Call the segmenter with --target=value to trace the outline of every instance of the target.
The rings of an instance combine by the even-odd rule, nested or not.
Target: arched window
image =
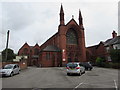
[[[28,49],[26,48],[25,47],[23,53],[24,51],[24,55],[27,55],[28,53]]]
[[[39,49],[35,48],[34,51],[34,55],[38,55],[39,53]]]
[[[78,44],[77,35],[74,29],[72,28],[70,28],[67,33],[66,35],[67,43],[68,44]]]

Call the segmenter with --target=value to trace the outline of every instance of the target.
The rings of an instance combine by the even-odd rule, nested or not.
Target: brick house
[[[86,56],[85,39],[84,32],[83,21],[80,9],[79,12],[79,24],[75,21],[73,17],[72,18],[67,24],[63,23],[65,22],[64,17],[64,12],[63,7],[61,4],[60,13],[60,23],[58,27],[58,32],[56,33],[51,37],[44,43],[40,46],[37,44],[34,46],[29,46],[26,42],[19,50],[18,55],[27,55],[28,57],[28,65],[41,65],[42,67],[57,66],[63,66],[69,62],[78,62],[82,61],[82,62],[86,61]]]
[[[30,66],[33,65],[37,66],[38,64],[39,56],[39,52],[40,48],[38,44],[37,44],[34,46],[29,46],[26,42],[19,50],[18,55],[21,56],[27,56],[28,57],[27,64],[28,65]]]
[[[120,36],[117,36],[117,34],[114,30],[112,33],[112,38],[108,39],[104,42],[101,42],[97,45],[92,46],[88,47],[87,48],[86,52],[87,50],[87,58],[89,58],[89,60],[95,62],[96,58],[99,57],[103,58],[107,61],[111,61],[111,58],[109,53],[110,49],[120,49]]]

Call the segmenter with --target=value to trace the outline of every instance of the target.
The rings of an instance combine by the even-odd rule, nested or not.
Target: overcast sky
[[[45,1],[43,2],[35,0],[34,1],[30,0],[19,1],[17,2],[9,0],[9,3],[7,0],[5,1],[0,3],[0,51],[2,51],[6,46],[6,36],[7,30],[10,30],[10,34],[9,47],[15,51],[16,54],[21,47],[26,41],[30,46],[34,46],[37,42],[40,45],[44,43],[44,42],[58,31],[59,19],[60,6],[62,2],[65,16],[65,24],[71,20],[73,14],[75,19],[77,23],[78,22],[78,18],[79,10],[80,9],[82,14],[84,27],[85,29],[85,35],[86,47],[98,44],[100,41],[104,41],[112,37],[111,33],[114,29],[118,34],[118,1],[116,0],[106,0],[105,2],[102,0],[92,0],[90,3],[90,0],[76,0],[72,1],[68,0],[61,1],[53,0]]]

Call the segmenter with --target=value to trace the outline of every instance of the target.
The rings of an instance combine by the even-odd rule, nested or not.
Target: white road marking
[[[74,90],[79,87],[79,86],[83,84],[83,82],[81,83],[74,88],[73,90]]]
[[[80,78],[88,73],[88,71],[87,71],[78,78]]]
[[[114,80],[116,90],[117,90],[118,87],[117,86],[116,80]]]
[[[98,84],[86,83],[82,83],[84,84],[93,85],[97,85],[102,86],[100,85],[105,86],[107,86],[116,87],[114,86],[102,84]]]

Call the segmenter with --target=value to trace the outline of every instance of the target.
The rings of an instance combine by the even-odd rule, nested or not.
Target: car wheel
[[[12,77],[14,75],[12,71],[10,75]]]
[[[81,76],[81,72],[80,70],[79,76]]]
[[[90,68],[90,72],[92,69],[93,68]]]
[[[85,72],[84,70],[83,75]]]
[[[20,72],[19,70],[17,74],[20,74]]]
[[[70,73],[67,73],[68,76],[70,76]]]
[[[88,68],[88,71],[90,71],[90,68]]]

